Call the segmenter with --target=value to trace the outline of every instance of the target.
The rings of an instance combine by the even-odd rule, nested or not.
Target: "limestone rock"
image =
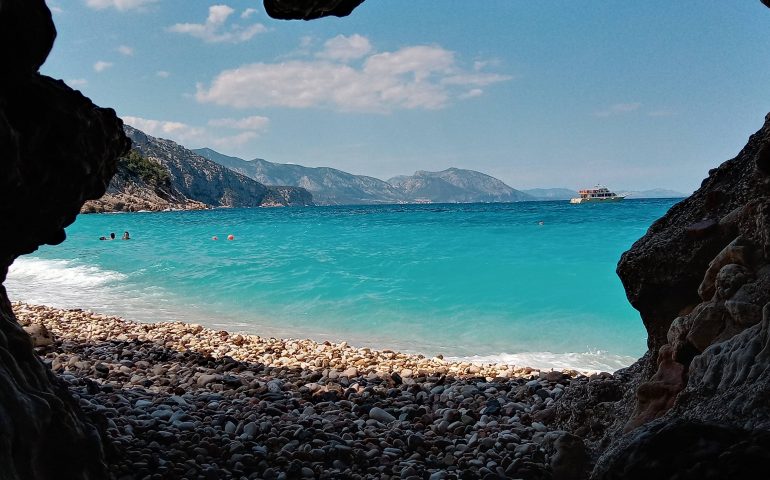
[[[132,140],[135,149],[145,157],[161,165],[169,174],[171,186],[184,198],[217,207],[241,207],[307,205],[312,204],[312,196],[307,190],[297,187],[269,187],[214,162],[170,140],[153,137],[129,126],[124,126],[126,133]]]

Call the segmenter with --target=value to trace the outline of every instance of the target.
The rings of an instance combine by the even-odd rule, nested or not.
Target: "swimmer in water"
[[[123,240],[130,240],[129,232],[128,231],[124,231],[124,233],[122,239]]]
[[[114,240],[115,238],[115,234],[116,233],[112,232],[110,234],[110,240]]]

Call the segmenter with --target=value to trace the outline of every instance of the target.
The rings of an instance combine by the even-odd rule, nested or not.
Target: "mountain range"
[[[225,155],[209,148],[190,150],[172,141],[153,137],[126,124],[125,131],[133,143],[133,149],[127,157],[121,159],[105,196],[97,200],[87,202],[82,211],[87,212],[186,209],[230,207],[332,205],[415,203],[455,203],[565,200],[577,196],[577,191],[563,188],[516,190],[498,179],[477,171],[453,168],[437,172],[418,171],[411,175],[396,176],[386,181],[369,176],[357,175],[329,167],[310,167],[294,164],[280,164],[257,158],[250,160]],[[683,193],[655,188],[647,191],[617,192],[634,198],[686,197]]]
[[[259,158],[248,160],[225,155],[208,148],[202,148],[194,152],[235,171],[265,184],[281,184],[299,186],[311,192],[315,203],[319,205],[421,203],[512,202],[534,200],[531,196],[514,189],[497,179],[477,171],[453,168],[437,172],[417,171],[413,176],[398,176],[385,181],[372,177],[353,174],[329,167],[309,167],[293,164],[282,164],[270,162]]]

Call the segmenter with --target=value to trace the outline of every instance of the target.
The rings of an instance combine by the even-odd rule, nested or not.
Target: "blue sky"
[[[125,121],[155,136],[169,138],[191,148],[206,147],[247,159],[258,157],[277,162],[332,167],[385,179],[417,170],[441,170],[452,166],[478,170],[496,176],[515,188],[556,187],[579,188],[601,182],[616,190],[662,187],[689,193],[697,188],[709,169],[736,155],[770,110],[770,10],[757,1],[659,0],[640,2],[603,1],[427,0],[368,0],[349,17],[303,22],[276,21],[266,16],[261,1],[117,0],[48,0],[58,31],[57,42],[41,73],[63,79],[102,106],[112,106]]]

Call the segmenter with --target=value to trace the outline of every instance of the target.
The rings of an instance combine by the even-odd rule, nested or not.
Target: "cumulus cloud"
[[[198,127],[194,127],[181,122],[147,119],[141,117],[129,116],[123,116],[122,118],[125,123],[134,127],[150,135],[158,137],[171,139],[183,144],[186,142],[194,141],[202,138],[206,133],[205,129]]]
[[[168,28],[169,31],[182,34],[187,34],[205,41],[209,43],[241,43],[249,40],[255,35],[266,31],[268,29],[264,25],[257,23],[246,26],[235,24],[226,25],[229,19],[234,12],[234,9],[226,5],[214,5],[209,7],[209,13],[205,22],[200,24],[192,23],[181,23],[173,25]]]
[[[91,8],[98,10],[101,10],[109,8],[113,8],[119,11],[125,11],[138,9],[157,2],[159,0],[85,0],[86,5]]]
[[[170,139],[186,147],[193,148],[207,146],[212,146],[223,149],[238,148],[259,137],[259,131],[264,130],[267,126],[269,119],[257,116],[240,119],[220,119],[208,121],[209,126],[222,127],[238,130],[245,130],[238,133],[221,135],[213,132],[206,128],[175,121],[149,119],[133,116],[123,116],[122,118],[125,123],[153,136]]]
[[[606,117],[625,114],[638,110],[642,104],[640,103],[617,103],[612,105],[605,109],[595,112],[594,115],[600,117]]]
[[[475,89],[468,90],[467,92],[463,93],[459,96],[459,98],[464,99],[474,98],[482,95],[483,94],[483,90],[478,88],[473,88]]]
[[[247,8],[241,13],[240,18],[245,19],[247,19],[258,12],[258,10],[254,8]]]
[[[324,45],[324,50],[318,53],[317,56],[324,59],[337,60],[344,62],[364,57],[372,51],[372,46],[369,40],[365,37],[357,34],[350,36],[339,35],[326,41]]]
[[[471,87],[476,88],[510,80],[510,76],[484,72],[479,69],[466,70],[459,65],[454,53],[439,46],[408,46],[392,52],[371,53],[371,45],[365,37],[356,36],[346,37],[338,36],[325,43],[323,50],[317,54],[318,59],[307,61],[291,61],[280,63],[255,63],[224,71],[217,75],[208,87],[199,83],[195,98],[200,102],[240,108],[259,108],[273,106],[300,108],[318,107],[347,111],[389,112],[395,109],[439,109],[468,94]],[[363,57],[359,66],[350,65],[350,61]],[[473,97],[484,92],[474,92]]]
[[[133,56],[134,54],[134,49],[131,47],[124,45],[122,45],[117,48],[118,52],[126,56]]]
[[[227,149],[236,147],[240,147],[252,140],[258,137],[258,133],[251,131],[247,131],[229,136],[219,136],[212,139],[210,144],[218,148]]]
[[[160,70],[156,72],[156,76],[160,77],[161,78],[167,78],[170,76],[170,72],[164,70]]]
[[[269,118],[262,116],[251,116],[238,119],[229,118],[213,119],[208,122],[209,126],[230,128],[232,129],[243,130],[262,131],[266,129],[269,123]]]
[[[100,73],[104,71],[113,66],[113,63],[105,61],[98,61],[94,63],[93,68],[95,72]]]

